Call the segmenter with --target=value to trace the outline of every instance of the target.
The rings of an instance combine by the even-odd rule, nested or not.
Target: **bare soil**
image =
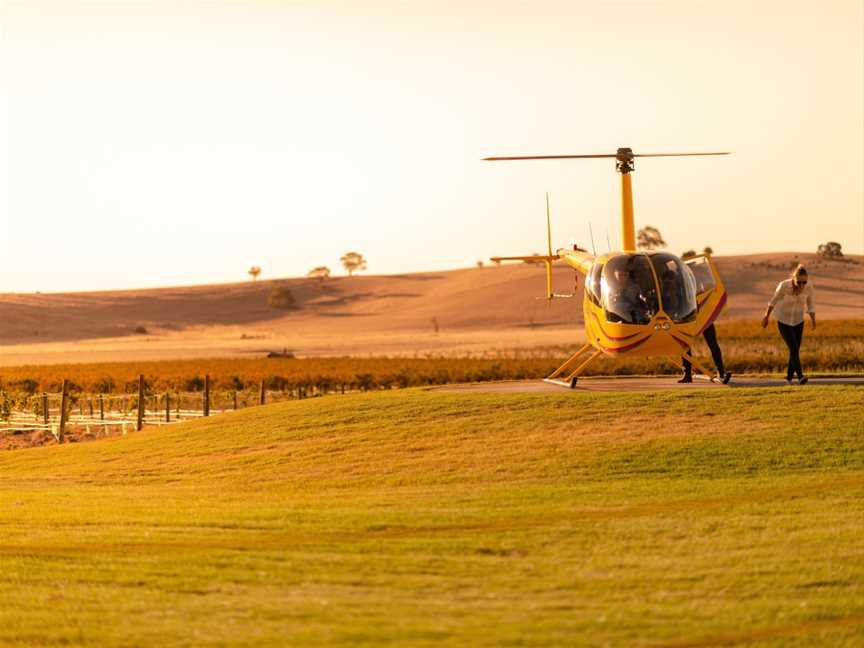
[[[14,434],[0,432],[0,451],[7,450],[14,450],[32,447],[57,445],[57,440],[49,431],[43,430],[29,431]],[[64,443],[75,443],[92,441],[110,436],[119,436],[120,432],[115,428],[112,432],[104,433],[100,429],[97,433],[91,430],[89,434],[85,428],[71,427],[64,432]]]

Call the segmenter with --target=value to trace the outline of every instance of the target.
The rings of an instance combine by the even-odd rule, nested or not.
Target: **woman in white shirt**
[[[789,350],[789,358],[786,379],[790,384],[794,375],[797,375],[799,384],[806,384],[808,379],[803,374],[799,353],[803,335],[804,322],[803,311],[805,304],[814,330],[816,326],[816,320],[813,299],[813,287],[808,282],[807,270],[799,264],[792,274],[791,278],[780,282],[769,304],[761,323],[763,328],[767,327],[770,314],[774,311],[780,333]]]

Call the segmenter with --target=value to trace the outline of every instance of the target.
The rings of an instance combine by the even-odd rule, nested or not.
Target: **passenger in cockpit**
[[[681,294],[678,277],[673,270],[666,269],[661,276],[661,295],[664,312],[674,320],[678,318],[678,314],[682,309],[682,303]]]

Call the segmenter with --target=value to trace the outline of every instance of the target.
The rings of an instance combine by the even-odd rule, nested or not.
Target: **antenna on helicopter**
[[[607,242],[607,253],[611,253],[611,244],[608,229],[607,230],[606,234]]]
[[[588,223],[590,236],[592,245],[592,252],[596,257],[596,249],[593,234],[593,229],[591,225],[591,224],[590,220]]]

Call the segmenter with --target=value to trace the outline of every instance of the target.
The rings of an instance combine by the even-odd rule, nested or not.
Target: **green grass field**
[[[408,390],[288,402],[102,441],[0,453],[0,643],[7,645],[207,645],[714,646],[854,646],[864,641],[864,389],[812,386],[806,388],[709,390],[624,394],[464,394]]]

